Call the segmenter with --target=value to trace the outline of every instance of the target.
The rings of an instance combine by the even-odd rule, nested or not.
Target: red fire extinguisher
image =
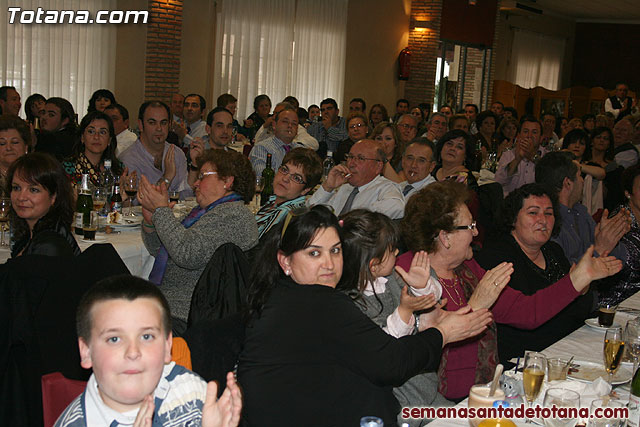
[[[408,80],[410,75],[411,52],[409,50],[407,46],[399,53],[398,62],[398,80]]]

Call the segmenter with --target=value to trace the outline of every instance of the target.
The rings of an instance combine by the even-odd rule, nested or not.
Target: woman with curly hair
[[[143,175],[140,182],[138,197],[143,209],[142,240],[149,251],[156,259],[148,280],[160,285],[169,302],[173,316],[186,322],[189,312],[191,296],[200,276],[216,249],[226,243],[233,243],[245,252],[258,243],[258,230],[254,216],[246,206],[252,199],[255,192],[255,174],[249,160],[241,154],[233,151],[207,150],[198,158],[199,174],[195,183],[196,207],[184,218],[175,218],[172,212],[167,189],[164,185],[153,185]]]
[[[12,257],[33,254],[56,256],[80,255],[80,250],[71,232],[74,207],[71,186],[60,164],[50,155],[42,153],[31,153],[18,158],[11,166],[7,175],[7,191],[11,196],[12,205],[10,213],[13,235]]]

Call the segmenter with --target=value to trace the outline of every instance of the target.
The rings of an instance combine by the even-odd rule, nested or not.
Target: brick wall
[[[467,57],[466,66],[464,70],[465,78],[463,106],[469,103],[480,105],[481,100],[482,82],[483,58],[483,51],[475,48],[467,48]]]
[[[488,100],[487,104],[489,107],[492,101],[494,77],[495,75],[498,43],[500,23],[500,6],[501,0],[497,0],[497,11],[495,21],[495,27],[493,43],[492,47],[491,60],[491,65],[489,71],[488,77],[489,81],[489,86],[487,91],[483,99],[483,105],[485,100]]]
[[[422,30],[409,30],[409,49],[412,55],[411,60],[411,75],[405,86],[405,96],[410,102],[412,106],[422,102],[432,104],[435,93],[435,79],[437,64],[437,59],[439,55],[438,46],[442,5],[442,0],[411,0],[411,20],[430,21],[431,28]]]
[[[182,27],[183,0],[149,0],[149,9],[150,23],[147,30],[145,68],[145,100],[170,100],[172,94],[178,92],[179,86]]]

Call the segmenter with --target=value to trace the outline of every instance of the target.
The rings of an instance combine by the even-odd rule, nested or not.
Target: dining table
[[[567,360],[574,356],[574,363],[581,362],[603,364],[603,345],[606,328],[593,327],[585,324],[570,334],[559,340],[542,351],[547,358],[561,358]],[[615,316],[613,326],[619,326],[624,330],[627,321],[640,316],[640,291],[620,303]],[[432,427],[451,426],[469,427],[469,421],[465,419],[446,419],[437,419],[427,424]],[[613,387],[617,399],[626,405],[629,399],[629,394],[630,381]],[[524,419],[511,420],[518,426],[532,426],[536,424],[527,424]],[[469,399],[465,399],[456,405],[457,408],[467,408]],[[628,365],[625,369],[632,370]]]

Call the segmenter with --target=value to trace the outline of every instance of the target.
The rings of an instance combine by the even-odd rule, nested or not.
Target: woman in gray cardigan
[[[149,280],[159,285],[169,302],[172,316],[183,321],[187,321],[192,293],[200,276],[216,249],[226,243],[233,243],[244,251],[256,245],[258,241],[258,232],[255,218],[245,205],[251,201],[255,191],[255,175],[248,159],[237,152],[220,150],[207,150],[198,158],[199,174],[195,186],[197,206],[184,218],[175,218],[169,205],[167,188],[163,183],[154,186],[143,176],[140,183],[138,198],[143,208],[142,238],[146,247],[156,258]]]

